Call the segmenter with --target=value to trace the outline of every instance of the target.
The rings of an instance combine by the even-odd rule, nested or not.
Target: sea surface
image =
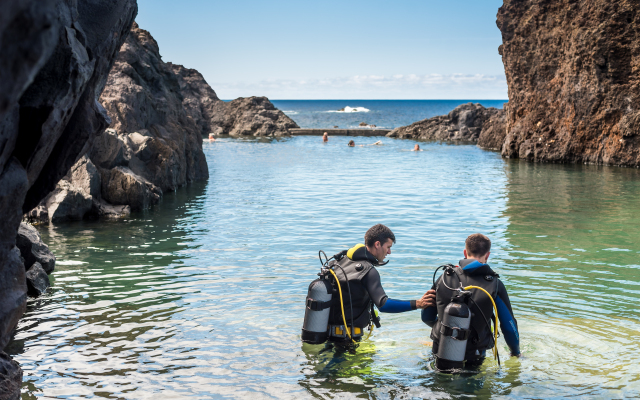
[[[580,165],[535,164],[505,159],[472,145],[420,142],[424,151],[411,153],[415,141],[386,138],[355,138],[358,142],[382,140],[382,146],[347,147],[348,137],[332,137],[325,145],[318,136],[258,140],[224,139],[203,143],[211,178],[167,194],[159,205],[121,220],[86,221],[38,228],[58,259],[48,294],[28,301],[28,309],[8,350],[24,369],[23,399],[304,399],[321,398],[418,399],[498,398],[517,399],[562,398],[640,398],[640,242],[640,170]],[[323,351],[323,345],[302,345],[300,335],[308,286],[319,271],[318,250],[333,254],[363,241],[364,232],[376,222],[388,225],[397,237],[388,265],[379,268],[385,290],[394,299],[416,299],[431,287],[435,267],[462,259],[463,242],[470,233],[483,232],[494,242],[489,262],[507,286],[520,331],[523,358],[511,357],[502,337],[499,341],[501,364],[488,358],[477,375],[448,375],[433,371],[428,327],[420,321],[420,311],[382,315],[382,324],[354,355]],[[355,107],[368,104],[344,102]]]
[[[363,122],[368,125],[375,125],[379,128],[386,128],[390,129],[411,124],[424,119],[447,114],[459,105],[471,102],[481,104],[486,107],[503,108],[503,104],[508,100],[272,100],[273,104],[291,118],[302,128],[316,128],[320,129],[338,127],[343,129],[360,127],[359,124]]]

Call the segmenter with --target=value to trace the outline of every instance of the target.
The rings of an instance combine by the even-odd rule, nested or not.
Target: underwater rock
[[[50,287],[50,283],[48,275],[43,268],[37,261],[26,271],[26,279],[28,291],[29,296],[37,297],[46,292],[46,290]]]
[[[48,246],[44,244],[37,230],[32,226],[26,223],[20,223],[16,239],[16,247],[20,250],[20,254],[24,260],[24,267],[27,270],[37,261],[48,274],[52,273],[55,267],[55,263],[56,259],[53,253],[49,250]]]
[[[510,100],[506,109],[507,133],[502,151],[504,157],[538,161],[591,163],[640,167],[640,63],[640,2],[636,0],[586,0],[582,1],[564,0],[552,2],[541,0],[505,0],[497,15],[497,24],[502,34],[503,43],[499,49],[504,64]]]
[[[486,108],[479,104],[467,103],[457,107],[447,115],[434,117],[417,122],[407,126],[396,128],[387,134],[388,137],[406,138],[411,139],[465,141],[477,141],[483,129],[484,124],[503,113],[504,111],[492,107]]]
[[[21,396],[21,390],[23,373],[18,363],[14,360],[12,360],[10,356],[3,352],[0,352],[0,400],[19,400]]]

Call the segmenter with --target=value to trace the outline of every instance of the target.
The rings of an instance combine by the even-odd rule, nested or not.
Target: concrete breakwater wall
[[[326,131],[329,136],[384,136],[388,134],[392,130],[388,129],[368,128],[340,129],[333,128],[329,129],[307,129],[302,128],[298,129],[289,129],[290,135],[317,135],[322,136]]]

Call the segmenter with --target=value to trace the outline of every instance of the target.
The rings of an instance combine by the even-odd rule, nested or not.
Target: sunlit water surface
[[[504,160],[497,154],[469,145],[422,143],[425,152],[409,152],[415,142],[381,138],[383,146],[348,148],[348,138],[333,138],[324,145],[317,136],[261,141],[223,140],[204,144],[211,180],[166,194],[160,206],[120,221],[92,221],[39,228],[58,258],[49,294],[31,301],[9,350],[25,369],[23,399],[40,398],[204,399],[213,398],[391,398],[619,398],[640,396],[640,262],[640,175],[638,170],[589,166],[536,164]],[[414,300],[430,287],[435,266],[460,259],[465,237],[473,232],[485,232],[494,242],[490,262],[507,285],[519,326],[525,359],[510,358],[504,340],[499,339],[502,368],[489,359],[476,376],[448,376],[432,371],[428,334],[418,312],[382,315],[383,326],[354,355],[334,354],[321,346],[301,345],[300,336],[307,287],[319,269],[318,249],[333,254],[361,241],[366,229],[379,221],[394,229],[397,239],[388,265],[380,268],[383,284],[390,297]],[[353,138],[360,144],[379,138]]]

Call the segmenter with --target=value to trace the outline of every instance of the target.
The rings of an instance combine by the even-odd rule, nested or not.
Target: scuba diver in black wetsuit
[[[505,286],[499,279],[499,275],[492,270],[486,262],[490,254],[491,243],[488,237],[481,234],[473,234],[466,239],[464,252],[465,259],[461,260],[458,266],[446,265],[443,274],[425,296],[436,300],[434,304],[422,310],[422,321],[432,328],[430,337],[433,341],[433,352],[436,357],[436,369],[450,371],[455,369],[479,367],[484,360],[487,349],[495,348],[495,339],[497,332],[491,333],[490,318],[496,324],[494,313],[494,306],[497,311],[501,329],[512,356],[521,356],[519,345],[519,335],[517,325]],[[470,319],[464,327],[462,322],[466,318]],[[498,356],[496,348],[494,355]]]
[[[336,260],[335,273],[340,283],[343,299],[342,308],[339,296],[334,296],[329,316],[329,341],[340,344],[350,344],[361,339],[365,328],[374,324],[380,328],[379,319],[373,307],[374,303],[380,312],[397,313],[426,308],[433,304],[423,297],[417,300],[398,300],[389,298],[384,291],[376,266],[386,265],[383,261],[387,255],[391,253],[391,248],[395,241],[395,236],[389,228],[381,224],[377,224],[369,229],[365,235],[365,244],[359,244],[334,256]],[[345,321],[352,327],[349,332],[351,337],[344,331]]]

